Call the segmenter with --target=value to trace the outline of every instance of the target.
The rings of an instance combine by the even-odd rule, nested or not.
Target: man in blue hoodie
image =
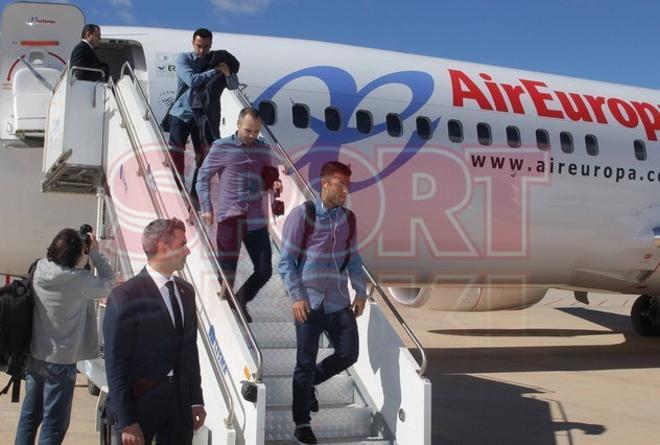
[[[294,434],[297,441],[304,444],[317,444],[316,438],[310,426],[310,411],[319,411],[319,406],[314,387],[346,369],[357,361],[359,344],[356,318],[362,314],[366,300],[366,281],[361,259],[356,247],[355,218],[351,211],[343,207],[348,193],[351,173],[349,166],[337,161],[324,163],[321,172],[321,193],[319,201],[306,203],[292,210],[285,221],[279,270],[288,293],[293,302],[292,308],[295,321],[297,341],[297,361],[293,379],[293,419],[296,425]],[[334,354],[316,364],[320,337],[323,332],[327,333],[335,350]],[[355,299],[351,302],[348,289],[348,277],[355,292]]]

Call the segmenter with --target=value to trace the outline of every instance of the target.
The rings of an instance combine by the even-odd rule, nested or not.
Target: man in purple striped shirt
[[[264,183],[264,171],[275,168],[277,161],[273,154],[271,147],[258,137],[261,127],[262,119],[258,110],[247,106],[239,113],[238,130],[234,135],[214,142],[199,171],[196,187],[201,207],[201,217],[208,225],[217,220],[217,234],[216,239],[220,266],[233,286],[238,259],[242,241],[252,261],[254,269],[253,273],[236,293],[238,301],[244,311],[247,321],[252,322],[246,306],[266,283],[272,274],[271,258],[272,254],[263,199],[270,184]],[[218,202],[213,207],[210,196],[210,180],[215,175],[219,176],[220,192]],[[275,192],[282,192],[282,184],[278,177],[271,186]]]

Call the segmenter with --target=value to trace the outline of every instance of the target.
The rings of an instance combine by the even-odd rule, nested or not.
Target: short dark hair
[[[208,39],[212,40],[213,39],[211,31],[205,28],[199,28],[194,31],[193,36],[193,42],[197,36],[198,36],[204,39]]]
[[[158,219],[151,222],[147,225],[143,231],[142,240],[143,249],[147,257],[150,258],[154,256],[157,252],[158,246],[158,242],[161,241],[170,246],[174,240],[176,230],[186,231],[185,224],[180,220],[176,218],[172,218],[170,219]]]
[[[239,122],[241,122],[245,116],[249,115],[250,116],[257,120],[261,120],[263,119],[262,115],[258,109],[249,106],[244,108],[239,112],[238,121]]]
[[[325,178],[334,174],[339,173],[350,177],[352,173],[350,167],[351,166],[338,161],[329,161],[324,163],[321,169],[320,174],[320,178]]]
[[[47,259],[62,267],[67,267],[71,268],[75,267],[83,252],[83,243],[79,232],[71,228],[67,228],[60,231],[54,238],[47,250]]]
[[[86,24],[83,28],[81,34],[81,38],[85,39],[85,36],[89,33],[93,33],[98,30],[100,31],[100,27],[98,25],[94,24]]]

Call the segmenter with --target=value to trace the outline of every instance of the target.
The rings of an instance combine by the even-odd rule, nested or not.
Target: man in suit
[[[203,426],[206,415],[204,408],[197,345],[197,325],[194,290],[190,284],[174,276],[174,272],[183,268],[189,251],[183,222],[175,218],[154,220],[144,229],[142,241],[148,264],[141,272],[113,290],[108,299],[103,328],[105,343],[105,363],[109,389],[108,416],[123,445],[149,445],[155,436],[158,444],[191,444],[193,432]]]
[[[89,68],[102,69],[102,65],[94,51],[99,45],[101,37],[100,26],[93,24],[86,24],[83,29],[81,34],[82,40],[73,48],[70,58],[70,63],[71,67],[75,66]],[[79,80],[93,81],[102,80],[101,74],[96,72],[81,70],[76,70],[73,75]]]

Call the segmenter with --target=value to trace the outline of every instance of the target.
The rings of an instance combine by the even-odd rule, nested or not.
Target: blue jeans
[[[38,426],[42,424],[38,445],[58,445],[62,443],[70,422],[73,394],[76,377],[76,364],[66,365],[46,362],[29,357],[27,362],[26,390],[19,421],[15,441],[15,445],[30,445],[34,443]]]
[[[359,340],[356,319],[350,306],[339,311],[327,314],[322,306],[317,310],[312,310],[304,323],[295,322],[297,343],[297,360],[293,378],[293,419],[296,425],[306,424],[310,422],[310,411],[312,388],[345,370],[357,361],[359,350]],[[317,359],[320,337],[323,332],[327,333],[335,352],[317,364]]]

